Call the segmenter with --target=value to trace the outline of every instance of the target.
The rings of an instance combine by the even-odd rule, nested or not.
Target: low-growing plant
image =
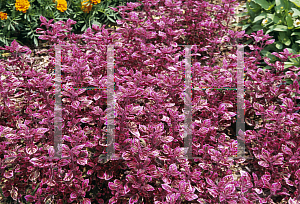
[[[226,25],[232,12],[232,2],[224,1],[222,6],[216,6],[204,1],[171,2],[143,1],[144,9],[138,12],[134,10],[141,3],[128,3],[126,7],[120,7],[124,21],[117,21],[120,27],[113,33],[94,24],[82,35],[70,34],[72,24],[77,23],[69,19],[66,23],[48,21],[43,17],[39,18],[47,30],[37,29],[41,39],[49,41],[51,45],[58,44],[62,45],[62,84],[65,89],[62,92],[63,134],[62,159],[47,159],[46,156],[54,157],[53,132],[55,94],[53,70],[55,66],[55,48],[48,49],[50,64],[39,72],[34,70],[34,62],[27,60],[13,52],[30,52],[15,41],[4,49],[14,54],[6,61],[1,60],[0,72],[6,78],[1,80],[3,101],[5,105],[1,108],[1,116],[6,119],[6,124],[1,125],[1,176],[7,180],[3,189],[4,196],[10,196],[15,200],[20,200],[25,198],[27,202],[45,202],[52,199],[58,202],[104,203],[103,194],[110,203],[166,203],[253,203],[256,199],[261,203],[270,203],[278,196],[289,199],[290,204],[299,198],[299,121],[300,117],[295,106],[295,99],[299,98],[298,76],[291,71],[297,71],[299,67],[291,66],[285,73],[283,63],[279,61],[271,64],[266,57],[264,61],[274,68],[273,72],[259,68],[260,52],[266,44],[270,44],[274,42],[269,35],[264,35],[262,30],[249,36],[243,32],[232,32]],[[254,160],[230,159],[235,153],[235,140],[229,139],[223,130],[235,121],[236,99],[234,91],[202,90],[193,90],[192,132],[193,136],[192,149],[193,155],[200,158],[190,160],[182,158],[185,154],[183,125],[184,119],[184,75],[185,71],[184,50],[179,47],[179,43],[192,45],[200,42],[200,47],[192,46],[192,87],[237,87],[235,68],[237,64],[236,47],[228,55],[222,56],[219,50],[221,46],[228,42],[234,43],[236,38],[251,37],[260,44],[249,48],[254,50],[245,54],[245,110],[245,119],[255,126],[255,131],[245,131],[245,144]],[[115,107],[116,141],[115,145],[116,155],[125,160],[114,160],[104,163],[99,163],[99,157],[105,153],[105,138],[103,129],[109,110],[106,103],[107,61],[107,49],[104,45],[115,44],[115,71],[114,75],[116,102]],[[255,167],[250,170],[244,169],[240,172],[241,178],[235,180],[230,166],[240,163]],[[67,90],[67,87],[92,87],[104,88],[96,91],[78,90]],[[263,117],[263,125],[256,125],[250,118],[255,114]],[[286,77],[293,78],[293,84],[277,86]],[[202,35],[196,35],[187,31],[190,26],[197,28]],[[279,56],[284,62],[290,54],[285,49]],[[16,104],[11,98],[25,97],[24,103]],[[204,14],[208,11],[215,14],[216,22],[211,22],[211,17]],[[215,65],[216,61],[224,56],[222,67]],[[163,17],[159,19],[150,18],[154,15]],[[184,25],[174,23],[178,19]],[[80,123],[88,124],[82,129]],[[79,40],[83,41],[85,45],[79,45]]]

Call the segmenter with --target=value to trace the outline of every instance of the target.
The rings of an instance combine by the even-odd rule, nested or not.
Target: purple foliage
[[[105,150],[105,142],[99,129],[104,124],[107,113],[105,89],[91,93],[85,90],[62,90],[63,102],[63,137],[62,156],[69,159],[46,159],[55,155],[53,143],[54,96],[55,92],[53,84],[54,76],[47,72],[55,67],[55,49],[49,49],[50,64],[38,73],[29,62],[14,54],[8,61],[1,60],[0,73],[7,76],[1,83],[0,93],[4,103],[1,109],[1,116],[8,120],[0,126],[1,140],[1,178],[6,179],[3,194],[17,200],[24,196],[27,202],[44,203],[54,195],[56,202],[105,203],[98,195],[87,195],[100,184],[108,187],[100,190],[101,194],[109,197],[109,203],[156,203],[154,204],[195,202],[202,203],[254,203],[255,199],[262,203],[271,203],[272,198],[279,195],[290,199],[289,204],[296,203],[300,196],[300,153],[299,130],[300,115],[294,112],[300,109],[294,105],[300,94],[298,82],[299,77],[293,73],[300,67],[290,67],[288,72],[284,73],[284,62],[290,57],[298,57],[285,51],[276,55],[282,60],[272,64],[265,58],[266,63],[278,71],[274,74],[257,67],[261,51],[265,45],[273,43],[271,37],[263,34],[262,30],[250,35],[232,31],[228,27],[229,17],[233,12],[235,0],[224,0],[220,7],[201,0],[177,1],[143,0],[144,8],[142,12],[133,11],[141,3],[129,3],[118,8],[124,19],[116,22],[121,26],[115,33],[95,25],[81,35],[70,34],[71,26],[76,21],[57,22],[53,24],[42,16],[40,20],[47,30],[38,28],[37,32],[44,34],[39,38],[54,44],[71,45],[62,49],[62,70],[65,74],[62,78],[62,83],[69,87],[100,87],[105,88],[107,79],[106,66],[106,47],[101,45],[115,44],[124,45],[115,47],[116,143],[115,148],[117,156],[122,156],[125,160],[112,160],[106,163],[99,163],[98,158]],[[231,49],[229,56],[221,56],[220,46],[243,37],[253,37],[257,44],[249,46],[252,51],[245,54],[246,91],[245,96],[246,111],[245,120],[255,124],[249,117],[254,114],[262,117],[263,123],[255,126],[255,130],[247,130],[245,134],[245,144],[254,160],[233,160],[228,157],[234,156],[234,140],[218,130],[228,127],[235,121],[236,97],[229,91],[226,95],[216,90],[198,90],[193,92],[193,156],[201,157],[193,162],[182,158],[186,152],[183,146],[184,137],[182,125],[184,121],[182,93],[185,91],[183,74],[185,70],[184,53],[178,45],[185,44],[191,45],[200,43],[201,47],[192,46],[193,55],[199,60],[192,63],[193,86],[206,87],[237,87],[235,68],[237,64],[236,48]],[[235,179],[230,168],[235,162],[253,166],[253,172],[240,171],[241,178]],[[11,45],[0,49],[31,53],[14,40]],[[11,97],[23,97],[28,101],[18,105],[23,108],[18,109]],[[291,77],[295,81],[290,85],[277,86],[286,77]],[[222,67],[216,66],[217,59],[224,57]],[[157,20],[151,19],[152,15],[163,16]],[[79,48],[79,39],[87,43]],[[138,99],[144,99],[143,105],[137,105]],[[89,125],[82,129],[78,123],[85,123]],[[32,190],[27,191],[28,184],[32,184]],[[16,69],[7,71],[8,65]],[[207,11],[217,19],[212,20]],[[68,51],[72,51],[72,57],[67,56]],[[96,123],[99,127],[89,127]],[[279,106],[278,99],[284,104]],[[35,195],[31,195],[36,187]]]

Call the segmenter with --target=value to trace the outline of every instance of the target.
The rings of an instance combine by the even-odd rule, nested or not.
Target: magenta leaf
[[[257,163],[261,166],[265,167],[265,168],[269,167],[269,163],[265,161],[260,161]]]
[[[219,195],[217,190],[212,188],[207,188],[208,191],[210,195],[211,195],[215,198]]]
[[[83,198],[82,204],[91,204],[91,200],[88,198]]]
[[[129,203],[129,204],[133,204],[137,202],[138,202],[139,196],[140,195],[137,194],[133,195],[131,198],[130,196]]]
[[[173,194],[168,194],[166,197],[166,201],[169,203],[176,203],[176,200],[180,197],[180,193],[171,193]]]
[[[147,191],[153,191],[156,189],[154,187],[148,184],[147,184],[144,186],[142,187]]]
[[[162,184],[162,188],[168,192],[171,193],[173,192],[173,189],[167,184]]]

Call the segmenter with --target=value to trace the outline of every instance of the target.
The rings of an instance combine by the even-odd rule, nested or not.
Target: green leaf
[[[269,10],[269,9],[271,6],[271,4],[265,0],[253,0],[254,2],[260,5],[263,9],[268,10]]]
[[[299,44],[300,44],[300,40],[296,40],[298,41],[294,41]]]
[[[275,25],[274,29],[272,30],[279,31],[287,31],[287,26],[281,25]]]
[[[296,5],[298,7],[300,7],[300,0],[289,0]]]
[[[242,30],[246,30],[246,27],[247,29],[250,25],[251,24],[247,24],[242,26]]]
[[[280,0],[275,0],[276,7],[277,6],[279,7],[284,3]]]
[[[267,34],[273,31],[276,25],[273,25],[269,27],[269,31],[268,29],[266,33]]]
[[[279,42],[276,42],[276,48],[280,50],[283,48],[283,44]]]
[[[291,8],[294,12],[292,16],[292,17],[296,17],[300,16],[300,11],[299,10],[295,8]]]
[[[267,14],[265,12],[256,17],[255,18],[253,22],[254,23],[261,20],[266,18]]]
[[[107,17],[111,22],[115,23],[117,22],[108,16]]]
[[[38,46],[38,41],[36,37],[34,37],[34,42],[35,46]]]
[[[36,187],[31,195],[34,196],[34,195],[39,187],[40,183],[36,186]]]
[[[81,31],[84,31],[86,27],[86,24],[82,27]]]
[[[288,29],[292,29],[294,26],[293,25],[293,21],[291,16],[289,15],[287,15],[286,18],[287,23],[288,27]]]
[[[253,1],[251,1],[250,4],[251,7],[250,8],[252,12],[257,13],[261,10],[261,6]]]
[[[280,18],[278,16],[274,16],[274,18],[272,18],[274,23],[277,24],[279,23]]]
[[[281,81],[287,81],[285,82],[289,85],[294,83],[293,82],[291,79],[284,79]]]
[[[288,39],[283,41],[286,46],[290,46],[291,42],[291,41],[288,37]]]
[[[255,31],[257,31],[262,29],[264,28],[260,25],[254,25],[253,27],[252,25],[252,30]]]
[[[267,16],[268,18],[273,19],[275,15],[276,14],[269,14],[268,12]]]
[[[284,67],[285,69],[290,67],[295,65],[293,64],[295,63],[288,62],[284,62]]]
[[[242,13],[236,14],[237,17],[242,17],[250,15],[247,13],[249,12],[244,12]]]

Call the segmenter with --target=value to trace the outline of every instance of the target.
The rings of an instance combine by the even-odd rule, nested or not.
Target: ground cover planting
[[[119,28],[112,31],[94,24],[82,34],[71,33],[75,20],[54,22],[40,16],[41,25],[36,31],[44,41],[53,46],[48,49],[49,63],[42,67],[27,55],[32,51],[13,40],[12,45],[1,48],[12,55],[0,61],[1,83],[1,122],[0,127],[1,141],[1,163],[2,195],[7,202],[30,203],[191,203],[300,203],[299,136],[299,119],[297,101],[300,97],[298,66],[285,67],[283,62],[300,57],[285,49],[281,52],[271,52],[280,60],[273,62],[260,54],[265,47],[274,43],[275,39],[261,30],[247,34],[243,31],[234,31],[229,28],[230,17],[234,12],[235,1],[222,1],[222,5],[215,5],[205,1],[194,0],[184,1],[153,1],[130,3],[113,10],[122,14],[122,20],[116,20]],[[244,120],[252,130],[240,131],[232,138],[227,135],[227,129],[238,122],[239,98],[244,99]],[[225,54],[220,50],[228,44],[236,44],[243,38],[252,39],[254,43],[243,49],[239,46],[234,46]],[[237,154],[236,140],[244,141],[246,155]],[[61,140],[57,135],[56,124],[61,110]],[[106,161],[107,151],[112,146],[116,156]],[[224,89],[228,87],[243,87],[243,96],[238,95],[236,90]],[[111,120],[114,125],[114,141],[111,140]],[[261,69],[261,59],[268,65],[270,69]],[[238,173],[233,171],[232,166],[240,166]],[[185,158],[187,152],[198,158]],[[193,138],[186,147],[187,139],[191,134]],[[284,83],[287,78],[291,80],[290,84]],[[257,118],[261,118],[261,123],[257,124]],[[143,4],[143,10],[136,9]]]

